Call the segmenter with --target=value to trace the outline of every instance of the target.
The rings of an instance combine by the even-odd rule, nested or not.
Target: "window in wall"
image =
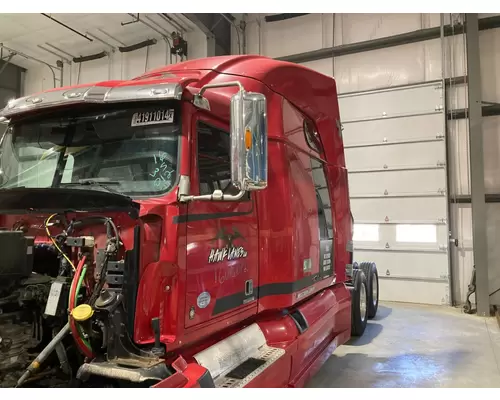
[[[417,243],[437,243],[437,229],[436,225],[406,224],[396,225],[396,242]]]
[[[329,239],[333,238],[333,229],[332,210],[330,197],[328,189],[327,179],[324,170],[323,164],[318,160],[311,158],[311,165],[312,175],[316,191],[318,203],[318,213],[320,228],[320,239]]]
[[[198,146],[198,161],[199,173],[200,195],[212,194],[214,190],[222,190],[224,194],[236,195],[240,191],[231,183],[230,142],[230,136],[228,132],[214,127],[202,122],[197,122]],[[250,196],[248,191],[241,200],[248,200]]]
[[[379,224],[354,224],[353,241],[364,242],[375,242],[379,241]]]

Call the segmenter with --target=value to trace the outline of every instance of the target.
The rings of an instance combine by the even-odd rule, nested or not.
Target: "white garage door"
[[[444,92],[441,82],[431,82],[424,84],[390,89],[361,92],[339,96],[349,180],[352,212],[355,220],[354,235],[355,261],[375,261],[380,275],[380,298],[384,300],[432,304],[449,304],[448,210],[446,165],[445,118],[443,98]]]

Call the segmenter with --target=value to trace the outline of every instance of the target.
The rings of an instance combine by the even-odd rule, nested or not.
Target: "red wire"
[[[69,309],[70,313],[72,311],[75,305],[74,302],[76,289],[78,281],[84,266],[86,260],[86,256],[83,256],[81,260],[79,262],[72,281],[70,288]]]
[[[86,260],[86,256],[83,256],[79,262],[71,284],[70,291],[69,309],[70,313],[75,308],[75,295],[78,282],[80,276],[84,265]],[[76,323],[74,319],[70,314],[70,327],[72,334],[77,346],[84,355],[89,358],[93,358],[93,354],[83,342],[81,338],[77,329]]]

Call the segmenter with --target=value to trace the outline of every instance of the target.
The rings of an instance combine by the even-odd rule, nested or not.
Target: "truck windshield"
[[[19,187],[34,188],[78,187],[99,189],[112,187],[112,190],[132,197],[154,196],[163,194],[174,188],[177,179],[180,127],[180,108],[178,102],[164,102],[159,105],[96,106],[85,111],[69,109],[37,118],[33,118],[12,123],[7,130],[2,142],[0,164],[1,181],[0,190]]]

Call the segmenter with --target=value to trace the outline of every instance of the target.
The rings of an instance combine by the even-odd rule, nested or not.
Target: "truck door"
[[[236,202],[195,201],[188,204],[187,214],[186,304],[185,327],[194,326],[236,311],[257,306],[258,268],[258,238],[257,215],[254,202],[254,194],[248,193],[240,200]],[[195,130],[191,166],[191,193],[204,195],[211,194],[216,188],[228,194],[237,194],[238,190],[232,186],[230,178],[230,138],[228,126],[207,117],[202,117],[194,122]]]

